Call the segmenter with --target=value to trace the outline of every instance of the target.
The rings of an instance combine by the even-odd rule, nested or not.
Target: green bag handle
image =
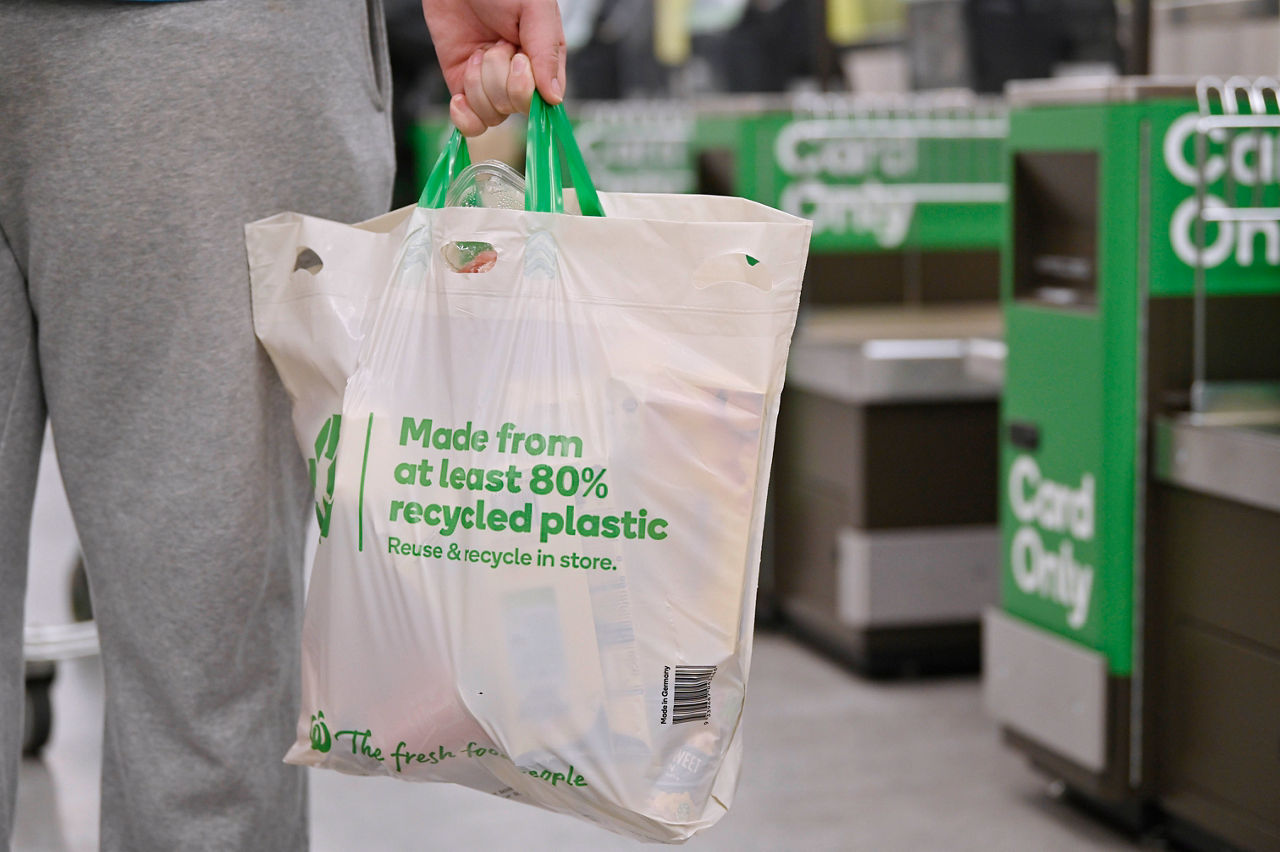
[[[454,178],[471,164],[471,160],[464,136],[455,128],[431,171],[417,206],[437,209],[444,207],[448,190]]]
[[[570,122],[562,104],[551,107],[535,92],[530,110],[526,147],[526,211],[563,213],[563,192],[558,149],[563,149],[582,214],[589,216],[604,216],[603,208],[573,133]],[[418,206],[433,208],[443,207],[449,186],[459,173],[471,164],[464,136],[455,128],[430,173]]]

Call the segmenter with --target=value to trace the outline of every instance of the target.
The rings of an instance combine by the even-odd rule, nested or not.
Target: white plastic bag
[[[370,276],[351,279],[372,294],[367,316],[344,320],[339,349],[359,342],[354,362],[329,347],[332,300],[312,299],[304,272],[292,272],[281,294],[282,272],[307,245],[273,219],[248,226],[257,330],[295,399],[300,446],[313,461],[322,531],[309,594],[303,640],[303,708],[289,762],[409,780],[452,782],[575,815],[636,838],[679,842],[722,817],[734,794],[741,756],[740,720],[747,678],[761,533],[776,414],[810,232],[810,223],[738,198],[601,194],[605,217],[476,208],[414,209],[390,283],[376,278],[386,261],[369,262]],[[460,244],[497,253],[485,272],[459,274],[450,263]],[[334,380],[339,364],[354,363],[338,407]],[[329,271],[341,241],[319,253]]]

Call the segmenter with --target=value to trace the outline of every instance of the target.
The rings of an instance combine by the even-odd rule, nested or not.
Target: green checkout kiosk
[[[1191,84],[1124,78],[1094,85],[1048,81],[1009,87],[1011,201],[1002,282],[1008,352],[1000,428],[1001,603],[984,617],[985,701],[1010,744],[1067,787],[1135,824],[1157,817],[1181,840],[1204,849],[1280,850],[1280,332],[1280,141],[1275,94],[1235,81]]]

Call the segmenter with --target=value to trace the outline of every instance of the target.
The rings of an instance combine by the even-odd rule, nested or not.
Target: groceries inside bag
[[[289,762],[406,780],[451,782],[583,818],[630,837],[678,843],[720,819],[732,800],[742,756],[741,716],[748,672],[761,535],[776,415],[810,233],[810,223],[742,199],[594,193],[562,112],[536,104],[530,127],[528,210],[440,206],[450,180],[468,164],[456,136],[406,225],[389,280],[372,282],[358,348],[339,406],[322,372],[300,360],[298,328],[325,311],[321,302],[308,306],[306,271],[263,262],[254,277],[294,281],[289,297],[255,305],[259,312],[287,314],[291,322],[254,320],[305,420],[294,418],[316,485],[321,532],[308,598],[303,639],[303,705]],[[578,193],[560,192],[552,142],[565,148]],[[310,358],[330,364],[325,338],[315,336]],[[336,406],[326,417],[314,412],[324,400]]]

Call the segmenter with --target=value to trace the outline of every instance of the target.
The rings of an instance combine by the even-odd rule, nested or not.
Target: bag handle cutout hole
[[[475,274],[487,272],[493,268],[498,258],[498,252],[492,244],[484,241],[462,240],[446,243],[442,248],[442,255],[453,272],[468,274]]]
[[[316,275],[322,270],[324,265],[322,259],[314,250],[304,247],[299,250],[293,271],[304,270],[312,275]]]
[[[740,252],[733,252],[714,256],[704,261],[694,273],[693,281],[695,288],[702,289],[718,284],[729,283],[745,284],[764,292],[770,291],[774,284],[772,275],[767,265],[754,256]]]

